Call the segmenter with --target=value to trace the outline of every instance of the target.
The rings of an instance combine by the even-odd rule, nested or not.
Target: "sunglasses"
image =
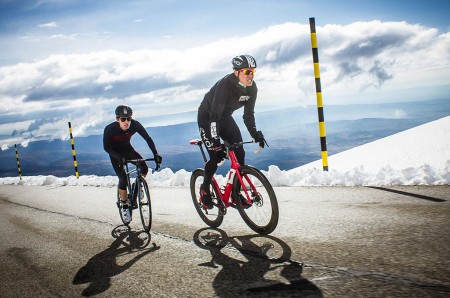
[[[256,70],[254,69],[243,69],[239,71],[241,72],[245,75],[249,75],[252,74],[253,76]]]
[[[121,122],[125,122],[126,121],[131,122],[132,118],[130,117],[121,117],[119,118]]]

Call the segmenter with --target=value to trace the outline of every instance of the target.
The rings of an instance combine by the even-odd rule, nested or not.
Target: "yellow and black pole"
[[[315,18],[309,18],[310,23],[311,39],[312,50],[314,67],[314,72],[316,91],[316,95],[318,111],[319,126],[321,147],[321,152],[323,168],[324,171],[328,171],[328,157],[326,141],[326,136],[324,116],[323,106],[321,85],[320,78],[320,73],[318,52],[317,43],[315,23]]]
[[[79,177],[79,174],[78,169],[76,157],[76,152],[74,144],[74,140],[72,132],[71,122],[68,122],[69,129],[70,135],[71,144],[72,148],[72,152],[74,164],[76,176],[78,180]]]
[[[22,176],[20,166],[19,156],[17,143],[16,145],[15,143],[15,148],[16,158],[18,170],[20,180],[22,180]]]

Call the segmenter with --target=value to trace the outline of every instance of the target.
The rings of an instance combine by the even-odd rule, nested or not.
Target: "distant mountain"
[[[450,115],[450,99],[428,101],[370,105],[325,106],[325,118],[328,154],[331,155],[393,134],[443,117]],[[270,146],[257,156],[252,154],[254,144],[246,147],[246,162],[266,170],[269,165],[277,165],[280,169],[288,170],[321,158],[316,106],[310,106],[255,113],[258,129],[262,130]],[[203,160],[196,146],[189,145],[189,140],[199,137],[196,122],[147,128],[164,160],[162,165],[176,171],[183,168],[189,171],[203,166]],[[19,153],[22,175],[51,175],[64,177],[75,174],[70,141],[53,140],[33,142],[27,147],[19,147]],[[104,152],[101,135],[84,137],[75,137],[75,147],[77,154],[78,170],[81,175],[114,175],[108,155]],[[7,150],[0,153],[0,177],[17,176],[17,166],[14,150]],[[143,155],[149,155],[150,151],[141,137],[137,136],[132,139],[133,146]],[[242,111],[236,111],[235,118],[242,130],[244,139],[251,139],[242,123]],[[219,171],[222,175],[227,169],[223,166]]]

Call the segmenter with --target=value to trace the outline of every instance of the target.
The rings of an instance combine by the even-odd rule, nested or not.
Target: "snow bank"
[[[376,172],[368,171],[362,166],[344,172],[333,170],[326,172],[320,169],[303,169],[299,168],[294,171],[282,171],[276,166],[270,166],[268,171],[263,171],[273,186],[370,186],[393,185],[446,185],[450,184],[450,159],[443,170],[437,170],[427,165],[417,168],[408,168],[401,170],[396,170],[389,166],[382,168]],[[118,180],[116,176],[96,176],[94,175],[86,176],[81,175],[78,180],[75,176],[60,178],[53,176],[24,176],[20,181],[19,177],[7,178],[0,178],[0,185],[19,185],[86,186],[116,187]],[[174,173],[169,169],[163,169],[162,171],[150,174],[146,177],[151,186],[189,186],[191,172],[181,170]],[[226,179],[222,176],[218,175],[217,179],[222,183]]]
[[[263,171],[273,186],[370,186],[393,185],[450,185],[450,116],[443,118],[343,152],[329,157],[329,171],[322,171],[322,162],[319,160],[289,171],[280,170],[277,166],[270,166],[268,171]],[[89,175],[87,176],[59,178],[54,176],[30,176],[7,178],[0,178],[0,185],[12,185],[93,186],[116,187],[118,180],[116,176],[101,176]],[[174,173],[171,169],[166,169],[147,175],[147,181],[153,186],[189,186],[191,172],[181,170]],[[223,176],[217,175],[220,184],[226,180]]]

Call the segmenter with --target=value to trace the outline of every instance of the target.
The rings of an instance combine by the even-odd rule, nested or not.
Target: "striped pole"
[[[324,171],[328,171],[328,157],[326,141],[326,136],[324,116],[323,107],[321,85],[320,78],[319,59],[318,54],[316,33],[315,24],[315,18],[309,18],[310,23],[311,39],[312,50],[314,67],[314,72],[316,91],[316,95],[318,111],[319,126],[321,147],[321,152],[323,168]]]
[[[74,144],[74,140],[72,132],[71,122],[68,122],[69,129],[70,135],[71,144],[72,148],[72,152],[74,164],[76,176],[78,180],[79,177],[77,162],[76,157],[76,152]]]
[[[18,171],[20,179],[21,181],[22,179],[21,171],[20,167],[20,163],[19,158],[18,147],[16,143],[15,145],[16,159],[17,163]]]

